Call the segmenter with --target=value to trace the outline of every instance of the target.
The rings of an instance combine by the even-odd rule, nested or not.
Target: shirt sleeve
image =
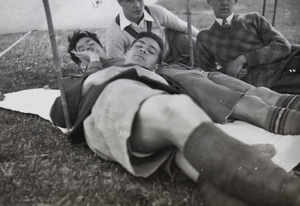
[[[254,16],[253,22],[257,29],[258,34],[263,43],[264,46],[259,49],[253,51],[245,54],[247,61],[248,66],[251,67],[274,62],[278,61],[290,55],[291,51],[291,46],[287,39],[282,36],[264,17],[257,13],[254,13],[253,18]]]
[[[151,16],[156,16],[159,21],[160,25],[165,27],[179,32],[187,34],[188,33],[188,29],[187,22],[181,19],[170,11],[163,7],[158,5],[150,5],[152,6],[148,6],[151,12]],[[196,27],[192,26],[192,34],[195,38],[199,32],[199,31]]]
[[[94,62],[90,62],[87,68],[87,72],[92,73],[100,70],[104,67],[102,67],[102,63],[99,61],[92,61]]]
[[[215,62],[216,62],[214,56],[209,50],[206,46],[205,43],[202,38],[202,33],[200,32],[197,37],[196,45],[198,53],[198,54],[195,58],[197,59],[196,64],[196,66],[206,71],[216,71],[218,68]]]
[[[125,43],[123,38],[124,38],[121,30],[120,29],[119,25],[116,24],[115,21],[113,21],[107,31],[106,36],[106,43],[107,55],[110,57],[118,58],[116,57],[124,58],[125,50]]]

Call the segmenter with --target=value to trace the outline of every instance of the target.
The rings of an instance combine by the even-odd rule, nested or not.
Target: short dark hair
[[[76,50],[76,45],[80,39],[85,38],[83,37],[88,37],[92,39],[102,47],[103,47],[100,41],[97,36],[97,34],[86,31],[75,31],[72,36],[69,36],[68,39],[69,45],[67,50],[70,55],[72,60],[77,64],[81,63],[80,59],[75,55],[70,51]]]
[[[135,39],[131,45],[130,49],[137,41],[138,40],[145,37],[151,38],[157,42],[161,50],[159,56],[158,63],[161,63],[162,59],[162,52],[164,47],[164,43],[162,39],[163,38],[161,38],[157,35],[155,33],[149,32],[140,32]]]

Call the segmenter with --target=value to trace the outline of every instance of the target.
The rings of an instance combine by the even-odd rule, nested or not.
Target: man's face
[[[207,0],[207,3],[212,7],[215,14],[216,18],[220,18],[222,19],[226,18],[233,12],[233,8],[234,6],[237,2],[237,0]]]
[[[133,63],[147,68],[150,70],[154,70],[155,66],[157,63],[161,50],[159,44],[153,39],[148,37],[144,37],[142,38],[137,40],[128,51],[126,55],[125,64]]]
[[[119,3],[120,5],[123,9],[123,11],[127,19],[132,22],[138,23],[141,19],[143,15],[144,9],[144,1],[142,0],[120,0]]]
[[[76,47],[76,51],[78,52],[87,51],[91,51],[95,53],[100,57],[101,57],[106,55],[104,50],[103,49],[96,41],[89,37],[83,37],[77,42]],[[89,61],[89,59],[88,57],[84,58],[82,57],[78,57],[81,61],[83,63],[86,65],[88,65]]]

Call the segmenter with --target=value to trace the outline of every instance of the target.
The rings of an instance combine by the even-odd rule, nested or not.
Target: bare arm
[[[148,7],[151,8],[151,15],[156,16],[159,21],[160,25],[165,27],[179,32],[187,34],[188,33],[187,22],[181,19],[177,16],[168,10],[161,6],[156,5],[152,5]],[[192,26],[192,34],[195,38],[199,32],[199,31],[196,27]]]

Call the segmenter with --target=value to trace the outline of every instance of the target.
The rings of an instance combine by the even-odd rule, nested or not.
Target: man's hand
[[[240,56],[228,63],[226,70],[226,74],[233,77],[240,79],[241,79],[247,75],[247,69],[242,67],[247,63],[246,57],[243,55]]]
[[[246,68],[242,68],[239,73],[238,73],[236,78],[239,79],[240,79],[244,78],[247,74],[248,73],[248,69]]]
[[[72,53],[76,55],[79,59],[83,59],[89,62],[96,61],[100,61],[100,57],[99,54],[98,54],[95,52],[91,50],[79,51],[81,52],[77,51],[74,51],[73,49]]]

